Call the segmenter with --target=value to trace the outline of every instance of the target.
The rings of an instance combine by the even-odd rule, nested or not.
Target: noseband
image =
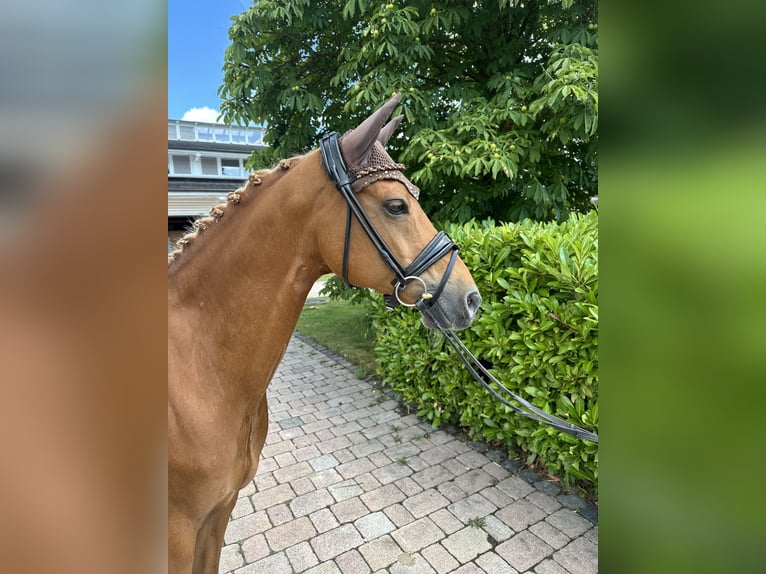
[[[548,425],[558,430],[580,438],[598,443],[597,435],[542,410],[515,394],[495,378],[465,346],[455,333],[442,327],[437,318],[431,313],[431,309],[443,291],[457,259],[458,247],[444,232],[439,232],[423,249],[407,267],[403,266],[376,230],[352,190],[353,179],[348,171],[342,156],[337,133],[332,132],[320,140],[322,162],[328,175],[342,195],[348,206],[344,245],[343,266],[342,271],[344,283],[348,286],[348,264],[352,215],[355,217],[381,257],[394,275],[392,283],[394,290],[393,295],[383,295],[387,305],[393,308],[397,303],[412,307],[417,307],[444,337],[474,378],[498,400],[513,411],[534,421]],[[425,281],[419,276],[450,252],[450,259],[446,270],[435,292],[429,294]],[[403,303],[399,297],[402,290],[411,282],[420,280],[424,289],[419,300],[412,304]],[[491,386],[491,382],[522,406],[512,404],[502,396]]]
[[[420,299],[427,307],[433,306],[443,291],[457,259],[458,247],[445,232],[440,232],[430,241],[407,267],[400,262],[377,231],[357,199],[351,187],[354,180],[349,173],[342,156],[337,133],[333,132],[322,138],[320,142],[322,162],[330,178],[342,195],[348,206],[344,245],[342,276],[345,285],[351,286],[348,280],[348,266],[352,215],[354,216],[386,264],[394,275],[393,286],[393,295],[384,295],[387,305],[393,308],[397,303],[409,306],[416,306],[401,301],[400,294],[411,281],[419,280],[423,285],[424,289]],[[420,276],[438,261],[451,252],[450,260],[439,284],[433,293],[429,293],[426,285]]]

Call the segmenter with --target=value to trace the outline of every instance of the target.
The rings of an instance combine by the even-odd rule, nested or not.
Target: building
[[[188,226],[189,222],[197,217],[207,215],[212,206],[226,201],[226,194],[240,187],[247,176],[245,162],[252,152],[266,146],[263,142],[264,127],[244,127],[175,120],[168,120],[168,231],[180,230]]]

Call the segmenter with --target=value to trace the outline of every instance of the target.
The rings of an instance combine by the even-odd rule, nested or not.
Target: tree
[[[221,88],[221,110],[225,122],[264,122],[270,148],[252,161],[262,164],[316,147],[320,136],[331,129],[344,132],[398,91],[405,95],[396,113],[405,114],[400,136],[389,143],[392,157],[407,164],[409,177],[423,189],[422,206],[438,220],[464,221],[473,217],[509,221],[526,218],[563,220],[571,212],[592,209],[590,199],[597,191],[598,62],[597,0],[499,0],[483,2],[472,0],[403,0],[386,4],[362,0],[261,0],[232,20]]]

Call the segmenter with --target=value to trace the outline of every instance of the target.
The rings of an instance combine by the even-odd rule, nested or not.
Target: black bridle
[[[532,420],[549,425],[558,430],[589,441],[598,442],[597,435],[559,418],[536,407],[511,391],[496,379],[465,346],[455,333],[444,328],[430,310],[443,291],[457,259],[458,247],[444,232],[439,232],[423,249],[407,267],[403,266],[374,227],[352,190],[353,179],[347,169],[341,153],[338,134],[333,132],[323,137],[320,142],[322,162],[330,178],[342,195],[348,206],[344,245],[343,266],[342,272],[344,281],[348,286],[348,264],[352,215],[357,221],[393,274],[394,296],[384,295],[388,306],[394,306],[394,299],[401,304],[417,307],[427,319],[444,337],[474,378],[498,400],[513,411]],[[432,294],[419,276],[447,254],[451,254],[447,268],[436,290]],[[419,299],[413,304],[403,303],[398,295],[411,282],[419,279],[424,289]],[[491,382],[522,406],[516,406],[503,397],[491,386]]]

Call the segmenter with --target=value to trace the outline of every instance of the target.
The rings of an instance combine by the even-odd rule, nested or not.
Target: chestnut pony
[[[195,231],[179,240],[180,249],[169,255],[168,282],[168,536],[170,573],[216,573],[227,524],[239,490],[254,478],[269,423],[266,389],[286,349],[305,300],[315,280],[326,272],[343,273],[350,283],[391,295],[394,276],[356,220],[351,221],[346,201],[326,172],[319,149],[282,162],[274,169],[254,172],[242,188],[229,194],[227,203],[212,208],[211,216],[194,222]],[[385,124],[399,99],[398,95],[339,140],[345,165],[351,166],[354,195],[378,233],[400,262],[411,263],[437,233],[417,202],[417,190],[382,148],[402,117]],[[481,301],[470,274],[460,259],[446,254],[396,290],[403,303],[411,303],[426,293],[440,290],[430,312],[449,330],[468,327]]]

